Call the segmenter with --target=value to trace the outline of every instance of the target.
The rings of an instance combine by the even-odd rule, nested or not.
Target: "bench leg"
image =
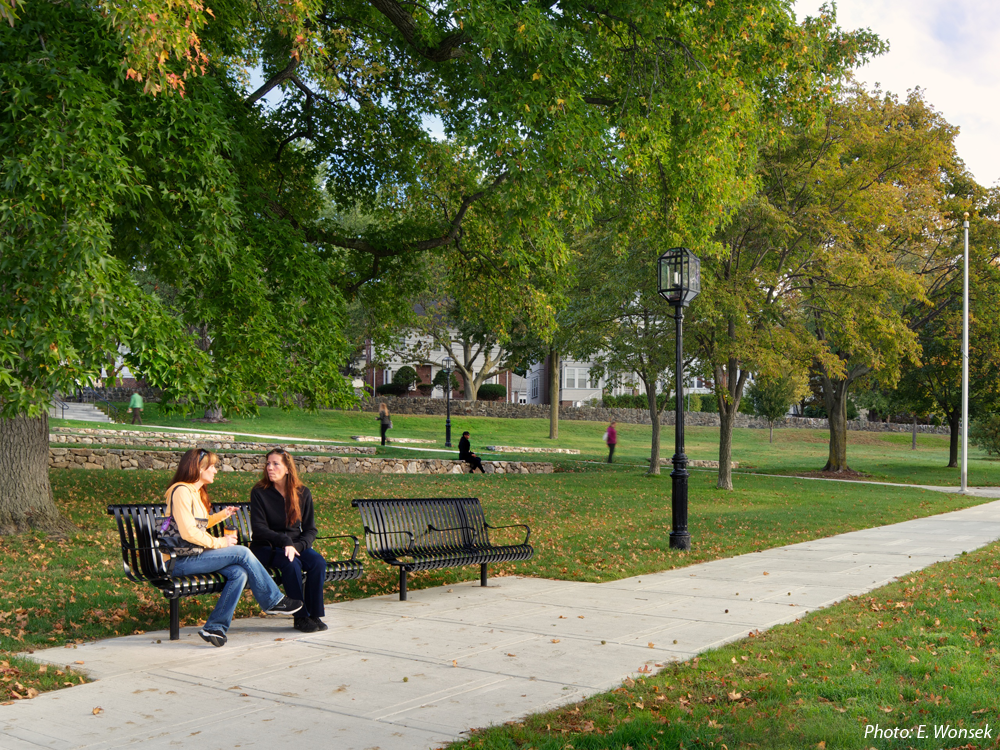
[[[407,601],[407,573],[404,567],[400,567],[399,586],[399,595],[400,601]]]
[[[481,563],[481,586],[486,588],[488,576],[487,571],[488,565],[485,563]]]
[[[179,640],[179,599],[169,599],[170,625],[170,640]]]

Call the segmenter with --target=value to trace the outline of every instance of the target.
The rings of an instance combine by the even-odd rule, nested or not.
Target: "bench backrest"
[[[478,498],[433,498],[428,499],[356,499],[351,502],[360,512],[365,529],[365,541],[367,550],[376,557],[382,554],[404,555],[412,542],[412,549],[466,549],[489,543],[482,509]]]
[[[153,531],[155,518],[163,518],[166,508],[166,503],[148,504],[117,504],[107,506],[107,512],[115,518],[120,535],[125,575],[131,579],[137,581],[163,579],[169,575],[162,557],[156,548],[156,537]],[[232,518],[242,543],[247,543],[250,538],[250,511],[248,502],[212,505],[212,513],[217,512],[230,505],[237,507],[238,511]],[[221,523],[207,530],[212,536],[221,536],[224,530]]]

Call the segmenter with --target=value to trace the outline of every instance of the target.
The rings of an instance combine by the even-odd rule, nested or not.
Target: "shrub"
[[[485,384],[480,386],[477,392],[477,399],[485,401],[499,401],[505,399],[507,394],[507,390],[505,386],[500,384]]]
[[[432,385],[445,389],[447,382],[446,370],[439,370],[435,375],[432,381]],[[452,390],[460,390],[460,380],[454,371],[452,371],[451,378]]]
[[[417,390],[425,397],[429,397],[432,393],[435,387],[432,383],[421,383],[423,382],[417,384]]]
[[[718,412],[718,397],[715,393],[701,394],[701,412],[716,413]]]
[[[992,414],[972,420],[970,424],[969,440],[975,446],[986,451],[990,456],[1000,454],[1000,415]]]
[[[410,366],[403,366],[393,375],[392,384],[403,386],[408,390],[413,385],[419,381],[419,377],[415,369]]]
[[[382,395],[405,396],[409,390],[409,386],[395,383],[390,383],[377,386],[375,390],[377,395]]]

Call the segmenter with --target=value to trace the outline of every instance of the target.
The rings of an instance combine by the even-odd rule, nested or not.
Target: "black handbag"
[[[162,551],[170,555],[169,569],[173,567],[173,561],[179,557],[195,556],[201,554],[205,548],[200,545],[194,544],[185,539],[181,536],[175,520],[172,514],[168,516],[159,516],[154,519],[154,533],[156,546]],[[171,493],[171,507],[172,503],[173,493]]]
[[[159,517],[155,520],[156,541],[159,548],[175,557],[195,556],[201,554],[205,548],[199,545],[193,544],[182,537],[172,515],[171,516]]]

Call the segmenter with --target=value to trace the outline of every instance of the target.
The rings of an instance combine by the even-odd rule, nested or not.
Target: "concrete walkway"
[[[328,605],[329,632],[305,635],[292,631],[289,618],[254,618],[235,622],[227,646],[218,650],[202,642],[193,628],[183,628],[180,641],[170,643],[166,631],[112,639],[82,646],[36,652],[34,658],[58,666],[75,663],[98,681],[0,708],[0,748],[11,750],[141,747],[145,750],[194,747],[201,749],[294,747],[298,750],[422,750],[462,738],[469,728],[504,722],[614,688],[626,678],[777,625],[1000,538],[1000,501],[969,509],[611,583],[595,584],[512,577],[493,579],[485,590],[473,583],[410,592],[410,601],[400,603],[395,595]]]

